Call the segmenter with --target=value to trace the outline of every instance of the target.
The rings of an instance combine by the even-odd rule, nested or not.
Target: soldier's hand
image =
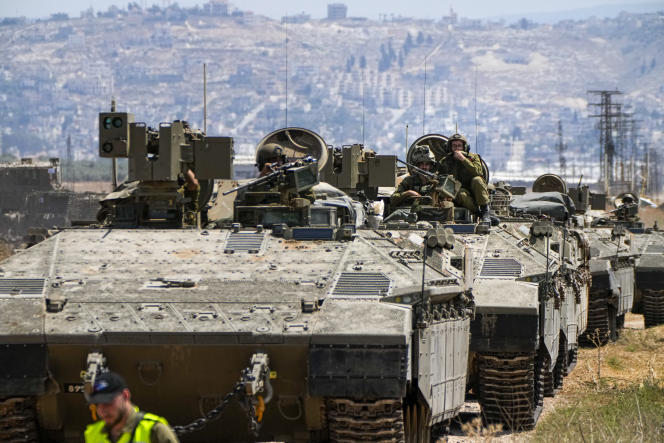
[[[463,161],[466,158],[462,151],[455,151],[454,154],[454,158],[459,161]]]
[[[409,191],[405,191],[403,194],[404,197],[413,197],[411,198],[421,197],[421,194],[413,190],[407,190]]]
[[[260,172],[259,177],[262,177],[271,173],[274,172],[274,169],[276,165],[272,163],[265,163],[262,170]]]

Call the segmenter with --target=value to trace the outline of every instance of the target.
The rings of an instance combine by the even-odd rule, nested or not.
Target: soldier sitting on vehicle
[[[452,174],[457,180],[461,182],[462,186],[454,201],[455,205],[463,207],[473,212],[479,212],[480,218],[482,223],[491,223],[489,208],[489,195],[486,182],[484,176],[483,164],[479,154],[469,152],[469,145],[466,139],[463,135],[457,133],[451,136],[448,141],[449,153],[441,159],[438,165],[438,172],[441,174]]]
[[[418,220],[416,214],[422,205],[429,205],[439,202],[434,202],[433,195],[435,188],[432,178],[426,176],[424,173],[429,172],[434,172],[435,162],[435,157],[427,145],[414,146],[411,158],[413,165],[423,172],[413,170],[411,175],[405,177],[390,198],[390,207],[395,208],[401,206],[410,205],[410,208],[402,208],[394,210],[385,220],[386,222],[398,220],[405,220],[411,222]],[[437,206],[441,204],[446,202],[440,202]]]

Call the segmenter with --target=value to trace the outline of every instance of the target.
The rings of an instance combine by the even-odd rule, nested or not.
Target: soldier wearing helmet
[[[257,153],[257,163],[256,165],[259,171],[259,177],[262,177],[274,171],[275,168],[287,162],[283,147],[276,143],[267,143],[260,147]]]
[[[415,199],[427,196],[429,192],[425,187],[429,181],[427,177],[415,171],[413,174],[406,177],[402,180],[397,189],[392,195],[390,199],[390,205],[393,207],[411,203]],[[425,171],[432,171],[435,164],[435,157],[427,145],[414,146],[411,159],[412,163],[418,168]]]
[[[438,165],[438,173],[453,175],[457,180],[461,182],[462,186],[454,202],[456,206],[461,206],[474,212],[479,212],[482,223],[490,223],[489,200],[489,196],[486,182],[484,176],[484,171],[481,158],[478,154],[469,152],[470,147],[466,139],[463,135],[457,133],[448,138],[448,144],[449,150],[448,154],[441,159]]]

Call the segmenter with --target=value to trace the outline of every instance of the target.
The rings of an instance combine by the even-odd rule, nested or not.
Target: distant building
[[[288,24],[302,24],[308,22],[310,19],[310,15],[306,14],[303,11],[302,13],[295,15],[287,16],[283,16],[281,19],[281,23]]]
[[[342,3],[327,4],[327,20],[344,20],[347,16],[347,9],[348,9],[346,5]]]
[[[203,5],[203,9],[208,16],[224,17],[229,15],[228,9],[228,3],[223,0],[210,0],[209,2]]]
[[[454,25],[457,23],[458,19],[458,14],[454,11],[452,7],[450,7],[450,10],[449,15],[445,16],[442,17],[441,22],[441,23],[449,25]]]

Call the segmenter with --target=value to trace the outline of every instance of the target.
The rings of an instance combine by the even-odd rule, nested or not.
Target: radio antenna
[[[285,112],[285,127],[288,127],[288,20],[284,23],[285,35],[285,91],[286,95]],[[287,10],[286,12],[286,18],[287,16]]]
[[[409,147],[408,142],[408,132],[409,126],[410,125],[406,124],[405,129],[405,148],[406,158],[408,161],[408,157],[407,156]]]
[[[427,60],[428,54],[424,59],[424,75],[423,96],[423,128],[422,135],[425,135],[426,128],[425,124],[426,118],[426,94],[427,72]]]
[[[203,119],[204,117],[203,126],[203,130],[207,135],[207,98],[206,89],[207,85],[206,76],[206,65],[204,62],[203,67]]]
[[[364,78],[363,71],[361,76],[362,98],[362,146],[366,145],[365,144],[365,91]]]
[[[475,140],[476,152],[479,152],[478,139],[478,131],[477,110],[477,75],[478,71],[476,65],[475,70],[475,75],[474,96],[474,101],[475,133]]]

